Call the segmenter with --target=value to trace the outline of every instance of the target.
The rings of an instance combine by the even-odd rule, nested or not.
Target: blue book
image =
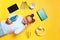
[[[47,17],[48,19],[48,17],[45,12],[43,8],[42,9],[37,11],[39,18],[40,16],[41,21],[45,20]]]
[[[12,17],[9,19],[13,22],[17,19],[17,15],[16,15]]]

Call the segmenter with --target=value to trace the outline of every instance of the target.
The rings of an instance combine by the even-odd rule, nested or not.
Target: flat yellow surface
[[[30,14],[34,13],[35,17],[34,16],[35,20],[35,23],[32,24],[27,27],[29,28],[26,29],[21,33],[17,35],[11,34],[6,35],[2,37],[0,37],[0,40],[60,40],[59,38],[60,34],[60,0],[4,0],[0,0],[0,21],[5,20],[6,20],[7,16],[8,18],[9,13],[7,9],[8,7],[16,3],[18,5],[19,9],[19,10],[16,11],[11,14],[19,14],[23,16],[24,17],[29,14]],[[38,9],[40,9],[43,8],[45,9],[46,13],[48,16],[48,18],[46,20],[42,21],[40,20],[36,12],[37,12]],[[29,4],[27,5],[30,5],[30,3],[35,3],[35,8],[33,10],[27,9],[22,10],[20,7],[21,7],[21,3],[24,2],[25,1]],[[45,28],[46,30],[46,31],[45,35],[41,37],[36,35],[35,33],[35,29],[39,26],[41,26]],[[30,38],[27,38],[26,33],[26,31],[30,31],[31,33],[31,34]]]

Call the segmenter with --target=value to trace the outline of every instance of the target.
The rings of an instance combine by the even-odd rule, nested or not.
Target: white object
[[[10,25],[6,24],[6,20],[5,20],[1,22],[1,26],[4,32],[3,36],[5,34],[10,34],[8,33],[15,32],[13,33],[18,34],[24,30],[25,28],[24,24],[22,23],[23,17],[19,15],[18,16],[16,21],[15,21],[11,24]],[[14,14],[12,14],[7,18],[11,18],[9,17],[14,16]]]
[[[30,7],[32,10],[35,6],[35,4],[33,3],[32,4],[31,2]]]
[[[36,30],[36,34],[39,36],[43,36],[45,33],[45,29],[41,26],[39,26]],[[43,33],[41,34],[37,33],[40,31],[43,30]],[[40,29],[40,30],[39,31],[39,29]]]
[[[38,29],[42,30],[44,28],[41,26],[39,26]]]

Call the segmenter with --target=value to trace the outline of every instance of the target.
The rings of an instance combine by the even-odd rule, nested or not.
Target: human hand
[[[8,17],[6,21],[7,23],[8,24],[12,24],[12,22]]]

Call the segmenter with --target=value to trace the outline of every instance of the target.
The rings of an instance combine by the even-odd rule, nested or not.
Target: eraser
[[[43,8],[39,10],[38,9],[37,13],[41,20],[42,21],[46,19],[47,17],[48,19],[48,17],[45,12]]]

